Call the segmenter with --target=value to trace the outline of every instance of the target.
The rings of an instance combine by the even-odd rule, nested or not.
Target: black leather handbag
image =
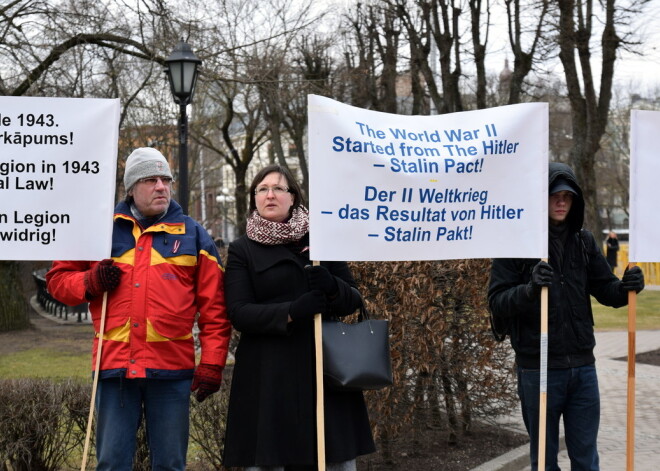
[[[324,381],[325,385],[333,389],[356,391],[357,390],[376,390],[392,385],[392,371],[389,344],[388,320],[370,319],[368,311],[362,306],[360,312],[357,323],[349,324],[336,319],[323,320],[322,326]]]

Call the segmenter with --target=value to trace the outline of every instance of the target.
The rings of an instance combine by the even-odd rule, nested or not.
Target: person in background
[[[111,259],[99,261],[55,261],[46,276],[48,291],[62,302],[73,306],[89,300],[96,337],[94,341],[92,365],[96,360],[103,294],[107,292],[107,308],[100,366],[96,399],[97,426],[96,430],[97,470],[131,470],[136,448],[136,434],[141,421],[145,422],[152,470],[184,470],[188,445],[190,390],[195,392],[198,402],[219,390],[228,350],[231,327],[225,312],[223,280],[224,275],[214,243],[203,227],[182,212],[182,208],[171,197],[172,177],[167,159],[155,148],[138,148],[131,153],[126,162],[124,183],[128,197],[117,205],[114,216]],[[197,316],[202,359],[196,369],[193,328]]]
[[[309,258],[309,220],[299,185],[286,168],[272,165],[260,170],[250,185],[250,212],[247,223],[247,234],[229,244],[226,273],[227,308],[232,325],[241,333],[236,353],[229,403],[223,465],[231,467],[240,466],[250,471],[316,470],[315,361],[313,319],[315,314],[346,316],[358,309],[362,301],[346,262],[322,262],[320,266],[311,266]],[[356,469],[355,457],[375,451],[367,411],[362,392],[340,392],[324,387],[326,470],[331,471],[351,471]]]
[[[644,286],[643,274],[639,266],[626,270],[621,281],[613,274],[592,233],[582,229],[584,214],[584,198],[571,168],[564,164],[552,162],[549,167],[549,240],[548,244],[549,262],[526,259],[495,259],[492,264],[488,300],[493,320],[493,330],[500,334],[507,332],[510,336],[517,364],[518,390],[524,422],[530,438],[531,469],[536,471],[538,466],[538,450],[540,363],[540,300],[542,287],[548,287],[547,388],[546,471],[558,471],[559,423],[563,417],[566,444],[573,471],[599,470],[597,443],[600,414],[600,401],[594,353],[595,341],[590,296],[606,306],[619,307],[627,304],[629,291],[640,292]]]
[[[617,260],[619,248],[619,243],[617,235],[614,231],[611,231],[608,236],[606,243],[606,257],[607,261],[610,266],[612,271],[614,272],[617,265]]]

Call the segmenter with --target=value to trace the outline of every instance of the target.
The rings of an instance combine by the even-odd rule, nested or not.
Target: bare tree
[[[374,105],[374,109],[385,112],[392,113],[397,113],[397,79],[398,73],[397,66],[399,51],[399,42],[401,31],[400,21],[396,15],[395,9],[388,5],[382,3],[378,5],[368,5],[368,20],[365,26],[372,39],[372,43],[380,59],[380,71],[378,83],[378,100]]]
[[[245,230],[247,207],[248,169],[256,153],[265,143],[267,136],[267,130],[263,119],[264,107],[258,96],[256,84],[245,84],[237,81],[222,79],[209,84],[205,93],[205,101],[215,104],[215,111],[203,117],[198,117],[193,132],[194,139],[217,156],[232,169],[236,206],[236,225],[242,234]]]
[[[476,104],[478,109],[483,109],[487,107],[487,78],[485,64],[487,45],[490,28],[490,0],[469,0],[468,4],[470,12],[471,28],[471,34],[476,76]],[[485,8],[486,20],[482,21]],[[486,31],[482,37],[482,29]]]
[[[509,41],[514,60],[514,68],[511,76],[508,103],[511,104],[520,103],[524,82],[532,70],[535,64],[547,59],[547,40],[550,36],[547,23],[547,16],[549,12],[550,0],[534,0],[526,3],[520,0],[505,0],[507,15]],[[525,44],[529,43],[526,49]]]
[[[394,0],[396,7],[397,14],[401,20],[406,30],[406,39],[410,47],[411,73],[422,75],[431,101],[438,112],[447,112],[450,110],[445,105],[432,68],[430,64],[433,37],[430,27],[430,6],[429,2],[423,2],[420,9],[409,8],[407,0]],[[413,88],[418,93],[423,93],[423,89],[413,74]],[[418,104],[422,100],[417,98]]]
[[[164,27],[161,21],[167,11],[159,1],[143,0],[136,9],[132,3],[100,2],[73,0],[58,2],[50,0],[9,1],[0,7],[0,94],[18,96],[28,95],[35,96],[102,97],[121,98],[123,106],[121,124],[154,122],[153,114],[145,111],[148,101],[140,95],[148,87],[154,87],[155,72],[161,70],[164,54],[160,47],[163,42],[160,33],[165,30],[172,30],[170,26]],[[27,312],[19,280],[16,262],[0,262],[0,290],[8,289],[0,295],[3,300],[0,307],[3,328],[13,328],[26,325]]]
[[[629,2],[626,8],[617,4],[616,0],[605,0],[601,2],[590,0],[562,0],[557,3],[558,11],[558,34],[559,56],[563,66],[571,109],[573,145],[571,151],[570,159],[583,189],[586,205],[586,214],[585,225],[599,235],[602,231],[602,224],[598,212],[598,184],[596,172],[596,160],[607,126],[612,95],[613,79],[617,53],[627,42],[626,36],[623,32],[628,24],[630,16],[641,3],[633,1]],[[596,64],[593,57],[595,37],[599,33],[600,64]],[[600,77],[596,78],[594,72],[596,65],[601,67]]]
[[[343,53],[344,66],[349,83],[348,88],[350,95],[346,98],[355,106],[373,110],[374,104],[378,102],[378,92],[375,36],[373,32],[374,26],[368,26],[371,19],[363,4],[358,3],[354,10],[350,10],[346,18],[349,26],[347,30],[347,39]]]
[[[303,177],[302,186],[306,194],[309,195],[309,183],[307,153],[305,146],[307,125],[307,94],[314,94],[332,97],[332,60],[329,53],[329,42],[320,38],[303,39],[298,47],[298,57],[294,59],[296,66],[294,70],[294,77],[297,76],[303,80],[290,82],[282,96],[285,107],[285,117],[283,124],[294,146],[299,166]]]
[[[259,150],[269,141],[272,159],[286,166],[285,152],[284,123],[287,119],[287,108],[284,104],[287,86],[299,78],[291,76],[292,50],[295,50],[296,39],[312,21],[309,4],[304,2],[293,8],[285,0],[274,0],[264,3],[256,3],[226,0],[213,6],[207,13],[212,20],[205,23],[203,34],[205,44],[214,44],[214,51],[205,55],[203,82],[199,89],[198,99],[202,104],[192,138],[233,171],[236,223],[239,233],[244,232],[247,213],[247,192],[249,171]]]
[[[630,84],[626,86],[615,86],[613,90],[613,98],[606,132],[602,139],[601,146],[597,156],[598,164],[596,169],[599,183],[599,202],[606,230],[615,229],[618,224],[626,226],[629,215],[629,189],[630,149],[629,145],[630,137],[630,122],[631,110],[636,109],[656,110],[660,109],[660,103],[654,98],[658,96],[658,90],[650,90],[649,92],[653,98],[649,99],[642,96],[639,89]],[[620,216],[624,216],[623,222]]]
[[[488,103],[488,89],[485,63],[490,25],[490,2],[486,0],[470,0],[466,2],[457,0],[428,0],[411,3],[405,0],[391,0],[396,7],[396,12],[406,31],[406,40],[410,50],[410,60],[411,82],[413,93],[413,107],[415,111],[421,110],[423,101],[420,95],[426,90],[436,111],[442,113],[462,111],[470,107],[485,108]],[[468,61],[468,57],[473,57],[474,75],[469,77],[464,70],[464,64]],[[469,41],[465,41],[465,36],[469,36]],[[423,84],[419,78],[420,74],[423,78]]]
[[[301,180],[301,187],[308,196],[309,176],[306,146],[307,116],[307,94],[316,94],[333,97],[332,78],[332,60],[329,54],[330,43],[319,36],[300,37],[296,46],[290,49],[286,63],[280,71],[278,80],[267,83],[262,83],[260,88],[265,102],[270,109],[277,110],[267,114],[266,118],[269,124],[273,144],[278,140],[280,146],[273,146],[279,163],[284,166],[288,165],[287,157],[295,157]],[[279,128],[275,138],[273,138],[275,128]],[[288,143],[288,153],[284,146]]]

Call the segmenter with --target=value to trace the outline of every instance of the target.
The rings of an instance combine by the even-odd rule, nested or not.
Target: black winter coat
[[[595,363],[593,350],[595,343],[590,296],[594,296],[601,304],[618,308],[627,304],[627,292],[621,289],[619,279],[613,274],[598,244],[591,233],[581,229],[584,211],[584,203],[581,191],[570,168],[562,164],[550,163],[550,183],[560,176],[569,180],[578,192],[568,216],[569,232],[565,245],[563,261],[549,259],[554,274],[552,284],[549,288],[548,311],[548,368],[561,368],[576,367]],[[488,296],[489,306],[496,326],[510,325],[511,342],[516,354],[516,361],[519,367],[538,369],[540,364],[540,294],[529,296],[526,286],[531,281],[531,271],[540,259],[494,259],[492,266]]]
[[[224,456],[224,466],[313,465],[316,461],[315,364],[313,322],[311,318],[287,323],[290,303],[309,290],[304,268],[309,262],[308,253],[284,245],[268,246],[257,243],[244,236],[230,243],[225,276],[225,291],[229,317],[235,329],[241,332],[233,375],[229,405]],[[325,446],[327,462],[341,462],[375,450],[362,392],[338,392],[325,387]],[[361,300],[346,262],[322,262],[338,280],[339,294],[331,304],[332,314],[339,316],[351,314],[359,307]]]

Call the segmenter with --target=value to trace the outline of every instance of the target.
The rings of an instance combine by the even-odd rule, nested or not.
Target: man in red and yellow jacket
[[[47,276],[48,291],[57,299],[72,306],[89,300],[96,335],[93,351],[93,366],[96,360],[103,294],[108,291],[102,353],[96,402],[97,414],[97,470],[131,469],[136,443],[136,432],[144,417],[153,469],[184,470],[188,442],[190,390],[196,391],[196,399],[201,401],[219,389],[226,360],[231,329],[225,310],[223,271],[215,244],[204,228],[184,214],[179,204],[171,199],[172,177],[167,160],[154,148],[137,148],[127,159],[124,180],[127,196],[115,209],[111,258],[99,262],[77,261],[55,261]],[[196,368],[193,328],[197,319],[202,358]]]

